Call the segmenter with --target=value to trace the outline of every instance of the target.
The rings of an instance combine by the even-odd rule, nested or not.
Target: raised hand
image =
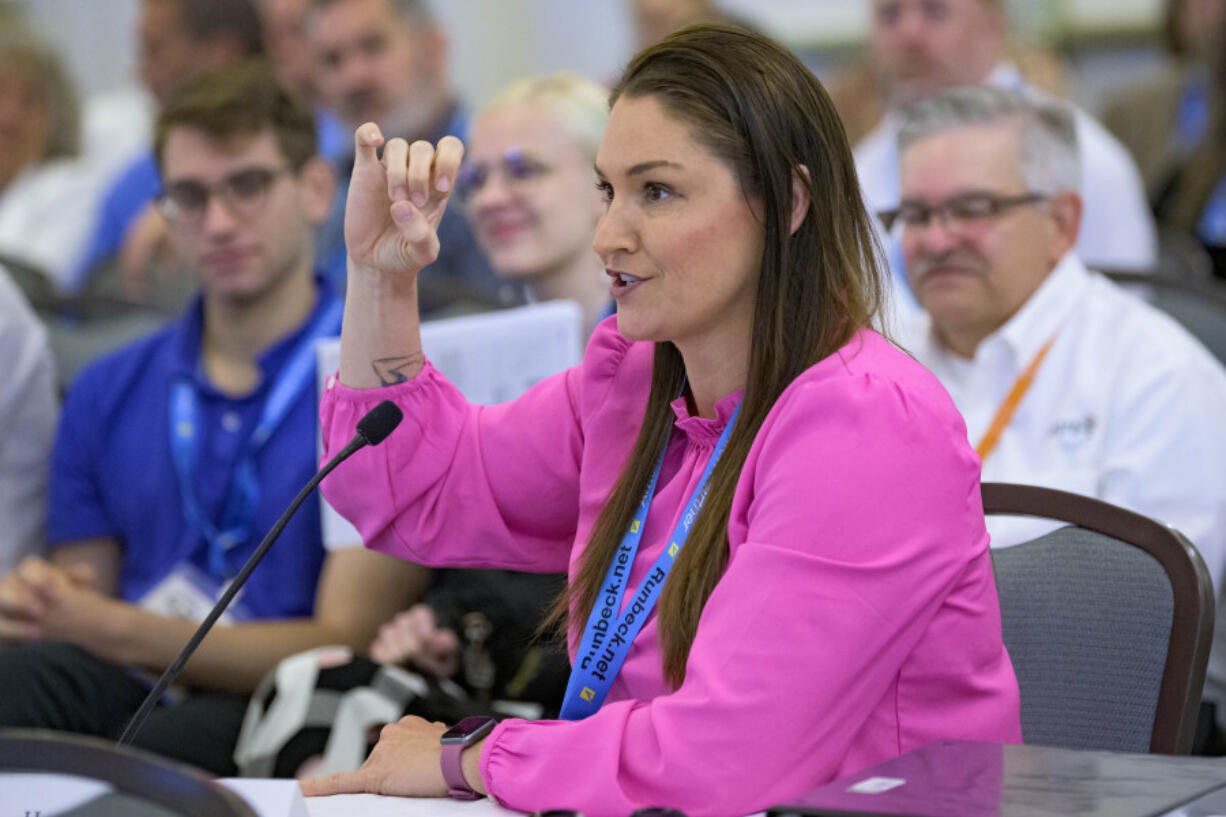
[[[355,131],[355,163],[346,203],[345,239],[351,263],[355,268],[388,274],[415,274],[437,258],[439,250],[438,227],[450,196],[463,154],[463,144],[452,135],[442,138],[436,147],[425,141],[408,144],[404,139],[392,139],[386,143],[377,125],[366,122]],[[377,152],[383,147],[382,158]]]

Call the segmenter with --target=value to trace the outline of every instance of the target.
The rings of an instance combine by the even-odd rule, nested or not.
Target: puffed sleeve
[[[616,700],[583,721],[503,721],[487,739],[480,770],[490,793],[515,809],[575,808],[591,816],[622,815],[642,805],[667,805],[695,817],[751,813],[787,800],[840,773],[874,719],[888,721],[886,746],[876,746],[877,760],[908,750],[908,736],[966,731],[981,739],[1018,740],[1016,681],[1003,648],[979,495],[978,465],[956,412],[944,393],[915,395],[871,374],[793,385],[764,423],[745,465],[733,504],[728,568],[705,606],[680,689],[649,701]],[[905,664],[917,680],[909,686],[900,682]],[[958,609],[940,621],[939,610]]]
[[[529,572],[560,572],[566,569],[579,514],[579,474],[585,439],[584,415],[599,406],[629,343],[607,322],[592,337],[582,364],[538,383],[515,401],[489,407],[468,404],[461,393],[429,363],[414,379],[402,384],[370,390],[348,389],[330,377],[320,404],[325,460],[348,442],[360,418],[382,400],[394,400],[404,412],[404,420],[381,445],[361,450],[322,483],[326,498],[359,529],[365,546],[430,566],[514,569]]]

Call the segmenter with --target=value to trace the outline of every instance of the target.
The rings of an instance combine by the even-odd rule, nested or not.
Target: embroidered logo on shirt
[[[1085,444],[1092,436],[1097,424],[1096,419],[1090,414],[1085,416],[1056,421],[1048,429],[1047,436],[1053,439],[1066,449],[1075,449]]]

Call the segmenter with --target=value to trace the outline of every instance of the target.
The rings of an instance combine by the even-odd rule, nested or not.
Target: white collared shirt
[[[1158,261],[1156,231],[1141,178],[1134,162],[1123,145],[1092,117],[1077,107],[1073,107],[1081,158],[1084,208],[1077,250],[1080,257],[1092,267],[1150,271]],[[866,204],[873,213],[897,206],[899,199],[899,159],[896,140],[902,117],[896,110],[890,110],[877,127],[855,146],[854,158]],[[998,66],[986,80],[986,84],[1020,89],[1037,94],[1042,92],[1027,85],[1013,66],[1006,63]],[[892,246],[898,243],[883,238],[902,285],[900,255]]]
[[[22,170],[0,194],[0,253],[34,266],[47,275],[54,287],[62,291],[68,288],[68,276],[73,262],[83,253],[96,217],[97,204],[105,181],[98,168],[84,158],[50,160]]]
[[[1014,416],[982,466],[982,481],[1022,483],[1060,489],[1097,497],[1175,526],[1199,548],[1220,594],[1226,569],[1226,370],[1189,333],[1163,313],[1086,268],[1074,254],[1067,255],[1014,316],[979,345],[972,360],[963,359],[943,348],[934,336],[928,316],[924,314],[899,337],[904,346],[939,377],[963,415],[971,444],[979,442],[1015,381],[1051,336],[1056,338]],[[1041,520],[993,516],[987,520],[994,548],[1029,540],[1055,526]],[[1216,637],[1206,695],[1226,702],[1226,617]]]

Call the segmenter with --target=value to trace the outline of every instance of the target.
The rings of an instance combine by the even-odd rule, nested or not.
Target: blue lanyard
[[[705,501],[710,476],[729,438],[739,410],[739,404],[721,433],[698,484],[690,498],[670,539],[669,543],[645,576],[636,596],[621,616],[617,616],[625,591],[626,579],[634,562],[664,457],[663,451],[646,490],[606,574],[599,597],[590,614],[574,663],[560,713],[561,719],[576,720],[585,718],[599,709],[624,661],[630,646],[657,602],[664,583]]]
[[[256,454],[269,439],[290,411],[304,387],[314,382],[316,369],[315,342],[322,337],[334,335],[339,331],[343,309],[342,301],[334,301],[321,312],[301,339],[269,390],[260,419],[237,461],[223,502],[220,521],[216,523],[205,513],[196,490],[198,457],[199,394],[188,378],[179,378],[172,386],[170,405],[171,448],[184,515],[189,523],[206,541],[209,547],[209,572],[220,579],[227,575],[225,560],[228,551],[247,540],[260,496],[260,486],[256,464]]]

